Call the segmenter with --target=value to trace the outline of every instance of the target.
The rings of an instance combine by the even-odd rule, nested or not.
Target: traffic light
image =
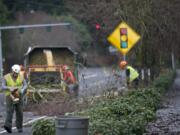
[[[120,40],[121,44],[120,42],[120,48],[128,48],[128,33],[127,28],[120,28]]]
[[[100,30],[101,28],[100,24],[97,23],[95,26],[96,28],[96,30]]]

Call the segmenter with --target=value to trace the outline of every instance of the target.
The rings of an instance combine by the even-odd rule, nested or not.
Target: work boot
[[[9,133],[12,133],[12,129],[4,125],[4,129]]]

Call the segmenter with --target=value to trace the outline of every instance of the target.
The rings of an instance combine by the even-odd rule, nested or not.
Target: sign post
[[[2,37],[1,38],[2,34],[0,29],[0,84],[2,82],[3,70],[3,63],[2,50],[2,39],[1,41]]]

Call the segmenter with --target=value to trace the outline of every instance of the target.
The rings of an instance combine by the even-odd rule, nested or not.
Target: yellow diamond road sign
[[[118,25],[118,26],[111,34],[108,38],[108,41],[114,46],[124,55],[126,55],[130,50],[137,42],[140,38],[140,35],[139,35],[130,27],[124,22],[123,22]]]

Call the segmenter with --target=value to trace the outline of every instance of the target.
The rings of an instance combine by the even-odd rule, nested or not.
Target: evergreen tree
[[[64,9],[64,0],[4,0],[4,2],[7,6],[8,8],[11,12],[13,14],[18,11],[25,11],[36,10],[34,11],[38,10],[45,11],[49,13],[61,14]]]
[[[2,0],[0,0],[0,25],[2,25],[6,23],[7,23],[8,19],[8,11]]]

